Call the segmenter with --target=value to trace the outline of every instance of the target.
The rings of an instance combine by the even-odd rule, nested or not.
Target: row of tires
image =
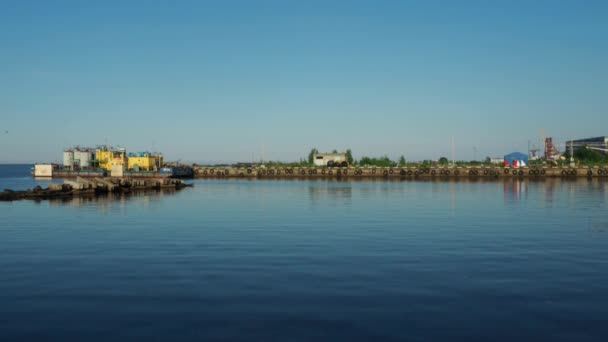
[[[379,169],[373,168],[370,175],[377,176],[381,175],[385,177],[397,175],[404,177],[416,177],[426,174],[432,176],[457,176],[466,175],[475,177],[476,176],[497,177],[501,174],[498,169],[471,169],[467,170],[433,169],[424,168],[412,170],[413,169]],[[241,177],[250,176],[277,176],[288,175],[311,176],[346,176],[350,174],[357,176],[364,176],[364,169],[358,169],[351,170],[347,169],[320,169],[314,168],[293,170],[293,168],[277,169],[266,169],[256,170],[249,168],[245,170],[238,170],[238,173],[232,173]],[[217,170],[213,169],[198,169],[197,175],[205,177],[225,177],[231,174],[230,170],[226,169]],[[526,175],[525,171],[521,169],[513,169],[505,168],[503,171],[504,175],[522,176]],[[586,171],[586,176],[608,176],[608,169],[600,169],[595,172],[590,169]],[[531,169],[526,172],[528,176],[544,176],[548,174],[545,169]],[[574,168],[560,171],[561,176],[565,177],[572,176],[578,176],[578,171]]]
[[[520,170],[516,169],[510,170],[512,169],[505,168],[503,171],[505,175],[507,175],[511,174],[514,176],[524,176],[525,172],[523,170],[519,169]],[[546,170],[544,169],[532,169],[528,171],[528,175],[531,176],[542,176],[546,175]]]

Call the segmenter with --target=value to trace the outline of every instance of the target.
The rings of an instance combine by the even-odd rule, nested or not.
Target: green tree
[[[401,155],[400,159],[399,160],[399,166],[405,166],[406,164],[406,160],[404,156],[405,155]]]
[[[335,148],[332,152],[333,154],[337,154],[338,152]]]
[[[607,156],[603,153],[597,150],[589,149],[585,146],[575,150],[574,154],[574,158],[584,163],[598,163],[605,162],[608,160]],[[569,159],[569,154],[567,154],[567,158]]]
[[[309,165],[313,165],[314,161],[314,156],[319,153],[317,149],[316,148],[312,148],[308,156],[308,161]]]
[[[439,158],[438,162],[441,164],[446,165],[444,164],[448,164],[448,159],[446,157],[442,157],[440,158]]]
[[[365,156],[360,159],[359,164],[363,166],[366,165],[370,166],[387,167],[395,166],[398,164],[397,163],[391,160],[386,156],[378,158],[374,158],[366,157]]]
[[[420,164],[420,166],[427,167],[431,166],[435,163],[431,160],[423,160]]]
[[[354,160],[353,158],[351,149],[347,149],[346,151],[346,155],[347,161],[350,165],[352,165],[354,164]]]

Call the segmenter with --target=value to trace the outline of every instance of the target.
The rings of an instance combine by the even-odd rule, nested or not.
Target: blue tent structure
[[[526,164],[528,164],[528,155],[523,153],[518,152],[514,152],[504,156],[504,160],[508,162],[509,165],[513,165],[513,161],[522,161]]]

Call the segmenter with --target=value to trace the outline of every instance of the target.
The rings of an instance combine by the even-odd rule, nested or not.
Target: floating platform
[[[303,167],[254,168],[222,167],[194,167],[195,178],[224,178],[228,177],[253,178],[401,178],[405,179],[424,178],[486,178],[525,177],[529,178],[568,177],[604,177],[608,179],[608,165],[601,167],[576,167],[572,168],[562,167],[521,167],[517,168],[507,167],[418,167]]]
[[[113,174],[112,173],[100,168],[86,168],[75,170],[60,167],[56,164],[35,164],[32,170],[32,176],[39,178],[94,178],[110,176]],[[179,166],[181,167],[174,167],[162,168],[158,171],[134,170],[124,170],[119,175],[123,177],[140,178],[192,178],[193,174],[193,169],[190,167]]]

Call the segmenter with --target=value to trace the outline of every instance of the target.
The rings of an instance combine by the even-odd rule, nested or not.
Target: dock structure
[[[162,190],[179,190],[193,185],[184,183],[182,180],[165,178],[152,179],[148,178],[143,179],[133,178],[113,178],[107,177],[90,179],[78,178],[75,180],[64,180],[64,184],[50,184],[47,189],[39,186],[31,189],[21,191],[5,190],[0,193],[0,201],[10,201],[26,199],[34,200],[63,199],[76,197],[93,196],[115,193],[128,193],[138,191],[153,190],[157,191]]]
[[[442,178],[446,179],[465,178],[506,178],[521,177],[537,179],[563,177],[572,178],[577,177],[608,178],[608,165],[600,167],[520,167],[519,168],[490,166],[452,167],[447,166],[443,167],[330,167],[254,167],[250,168],[244,167],[206,167],[198,166],[194,168],[195,178],[398,178],[405,179],[428,178]]]

